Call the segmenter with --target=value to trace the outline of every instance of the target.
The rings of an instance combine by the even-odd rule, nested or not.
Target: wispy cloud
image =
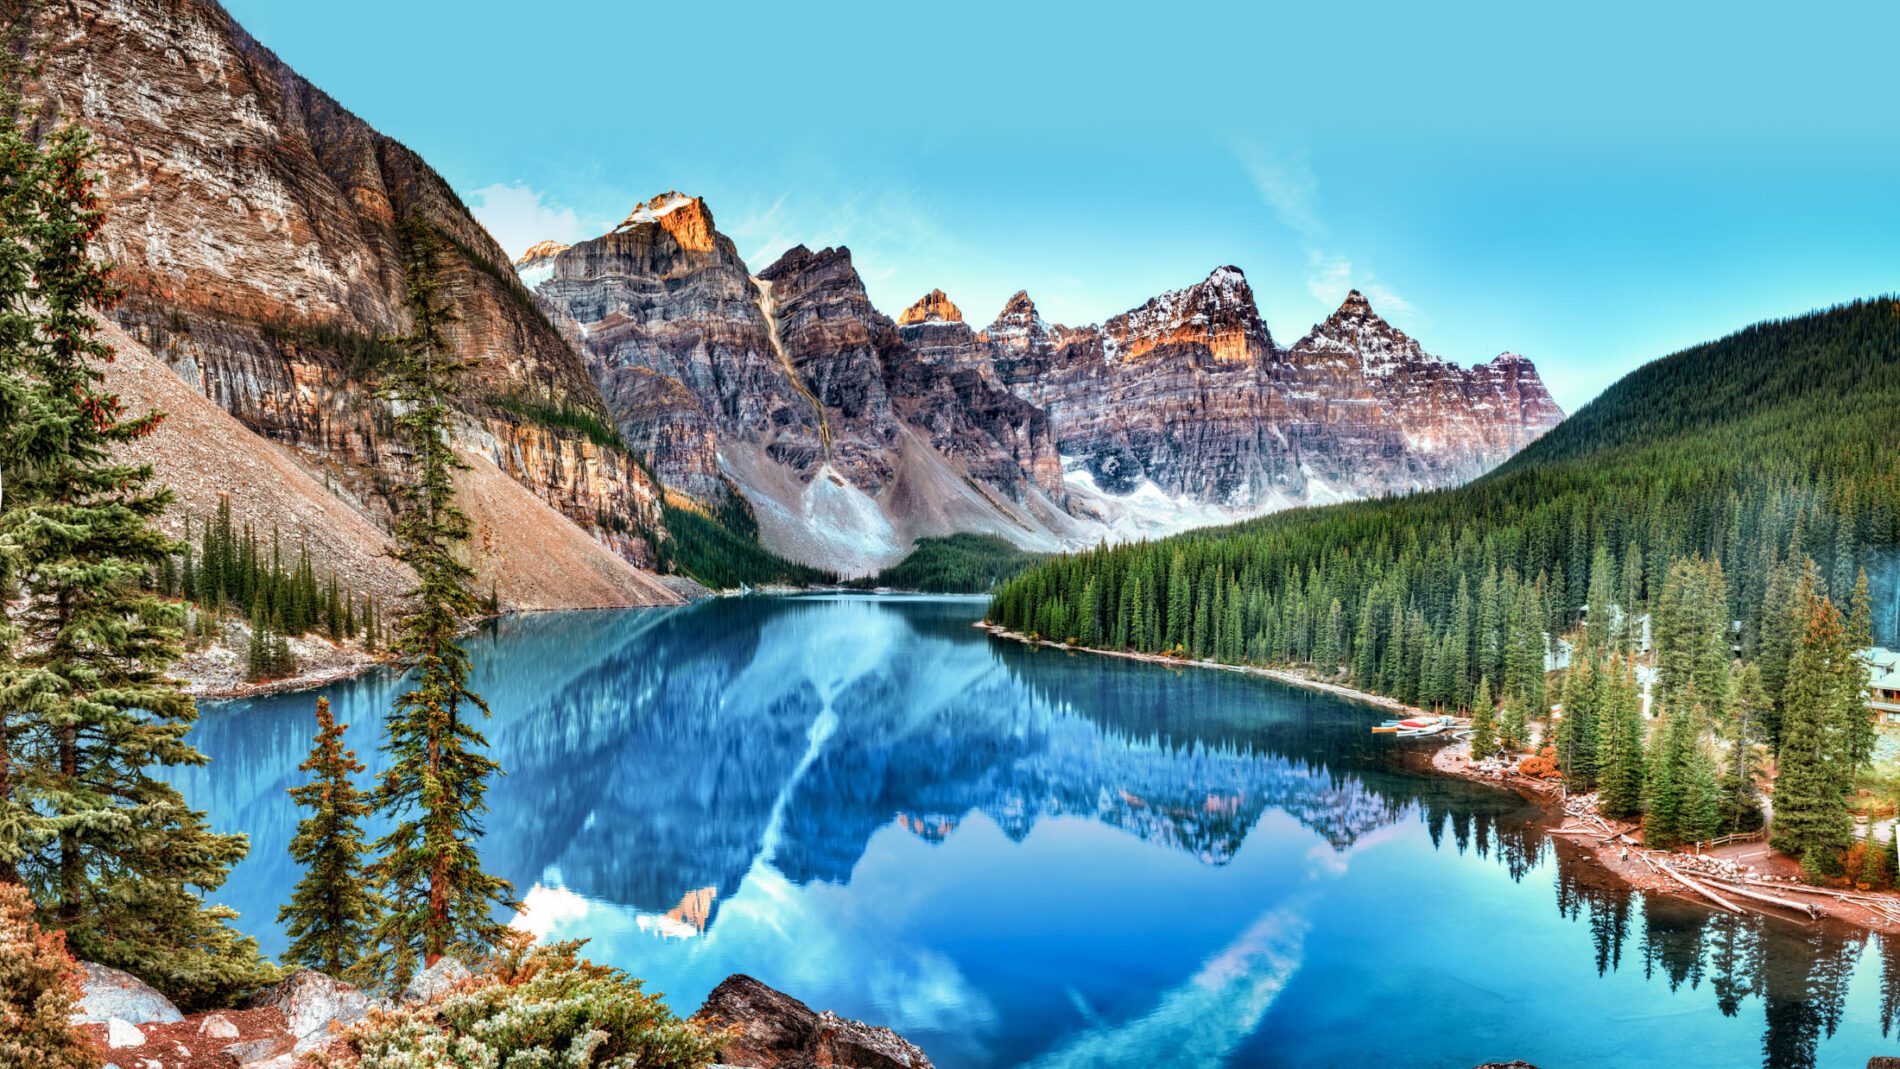
[[[1316,243],[1324,236],[1324,227],[1317,214],[1317,184],[1305,151],[1276,158],[1253,146],[1240,146],[1236,153],[1260,196],[1271,207],[1282,224],[1310,243]]]
[[[1356,288],[1366,295],[1383,315],[1409,318],[1414,312],[1413,306],[1366,268],[1355,264],[1349,256],[1333,250],[1320,209],[1319,187],[1306,151],[1274,154],[1254,145],[1241,144],[1234,147],[1234,153],[1263,202],[1272,210],[1277,220],[1304,243],[1308,259],[1305,281],[1309,293],[1324,306],[1338,305],[1349,291]]]
[[[1324,305],[1339,304],[1350,290],[1357,288],[1370,300],[1375,309],[1387,317],[1410,317],[1414,311],[1411,304],[1368,271],[1356,271],[1351,261],[1343,256],[1326,254],[1315,248],[1309,250],[1309,261],[1306,282],[1309,293]]]
[[[606,222],[584,219],[572,208],[556,205],[541,191],[521,182],[492,184],[464,194],[471,212],[511,256],[517,256],[535,243],[548,239],[571,243],[595,236],[607,229]]]

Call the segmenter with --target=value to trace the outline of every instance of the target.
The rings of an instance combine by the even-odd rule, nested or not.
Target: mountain
[[[1454,485],[1484,473],[1563,418],[1528,362],[1509,354],[1467,370],[1436,358],[1373,312],[1362,294],[1353,291],[1338,311],[1286,350],[1276,346],[1242,272],[1228,265],[1188,289],[1166,293],[1095,328],[1046,328],[1025,293],[1013,299],[993,328],[993,364],[1011,388],[1050,411],[1070,485],[1111,527],[1128,536],[1179,530],[1181,513],[1217,521],[1299,505]]]
[[[625,438],[648,455],[664,484],[720,509],[741,501],[766,547],[795,560],[857,576],[893,563],[918,539],[978,531],[1038,552],[1158,535],[1298,505],[1451,485],[1483,473],[1563,418],[1527,360],[1508,354],[1469,370],[1438,359],[1375,314],[1359,293],[1289,350],[1275,345],[1242,272],[1232,266],[1093,327],[1047,325],[1026,292],[1017,292],[987,329],[973,330],[949,295],[934,289],[892,320],[873,307],[847,248],[795,248],[752,275],[701,199],[670,191],[643,204],[609,234],[570,247],[543,241],[515,265],[588,361]]]
[[[767,548],[797,561],[858,575],[900,558],[916,538],[970,531],[999,534],[1047,551],[1082,538],[1082,531],[1049,495],[1060,492],[1060,471],[1046,415],[975,371],[960,373],[919,358],[892,321],[873,308],[847,249],[793,249],[753,276],[702,200],[670,191],[643,204],[611,232],[566,248],[545,244],[517,264],[552,318],[584,354],[628,443],[648,456],[662,482],[721,513],[739,505]]]
[[[363,516],[370,531],[388,528],[391,486],[405,465],[388,410],[366,381],[388,338],[406,325],[397,221],[414,214],[435,227],[451,250],[444,279],[457,311],[456,349],[473,364],[462,384],[457,444],[476,464],[471,480],[497,473],[490,502],[502,512],[476,534],[491,541],[482,580],[519,591],[523,604],[563,605],[562,563],[602,577],[617,603],[677,600],[636,568],[654,563],[662,490],[620,443],[587,367],[520,284],[508,259],[441,177],[413,152],[370,127],[279,61],[210,0],[78,0],[35,6],[35,57],[41,68],[27,95],[47,122],[74,120],[93,132],[108,222],[98,240],[127,296],[111,315],[127,337]],[[272,508],[255,494],[233,505],[293,535],[319,521],[313,512]],[[572,549],[560,562],[534,551],[542,543]],[[257,453],[261,444],[241,441],[232,448]],[[167,480],[189,476],[161,466]]]
[[[1881,298],[1760,325],[1653,362],[1629,375],[1492,473],[1466,486],[1408,497],[1299,510],[1150,543],[1098,550],[1030,570],[998,591],[992,618],[1010,627],[1112,647],[1172,649],[1221,660],[1296,665],[1413,703],[1467,708],[1481,680],[1542,712],[1544,642],[1579,625],[1585,600],[1603,596],[1635,613],[1660,602],[1672,570],[1719,561],[1739,654],[1765,658],[1806,561],[1836,603],[1847,603],[1862,572],[1869,578],[1874,638],[1891,642],[1900,632],[1900,475],[1892,446],[1892,414],[1900,408],[1900,300]],[[1352,302],[1293,352],[1327,352],[1433,399],[1449,394],[1455,380]],[[1502,358],[1479,370],[1478,387],[1522,390],[1517,360]]]

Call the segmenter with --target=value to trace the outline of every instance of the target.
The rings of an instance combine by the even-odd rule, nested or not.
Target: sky
[[[1760,321],[1900,288],[1900,3],[1605,3],[1297,4],[771,2],[662,5],[604,1],[223,0],[249,32],[341,103],[429,160],[512,255],[544,237],[570,242],[606,232],[640,202],[670,189],[701,196],[755,272],[794,245],[848,245],[875,303],[892,316],[931,288],[943,288],[979,328],[1022,288],[1051,322],[1095,323],[1229,263],[1245,271],[1274,338],[1289,345],[1356,288],[1433,353],[1468,365],[1509,349],[1529,356],[1569,412],[1640,363]]]

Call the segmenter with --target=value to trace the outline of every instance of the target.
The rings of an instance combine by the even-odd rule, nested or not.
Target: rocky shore
[[[72,1019],[98,1049],[103,1063],[123,1069],[293,1069],[314,1051],[347,1059],[349,1047],[339,1041],[347,1029],[389,1003],[315,970],[297,970],[238,1007],[185,1015],[161,994],[129,974],[92,964],[84,964],[80,1008]],[[727,1031],[731,1036],[715,1057],[714,1064],[769,1069],[934,1069],[924,1052],[891,1030],[817,1010],[746,975],[733,975],[718,985],[691,1019],[710,1032]],[[412,1005],[428,1004],[472,979],[469,969],[446,957],[414,979],[395,1002]]]

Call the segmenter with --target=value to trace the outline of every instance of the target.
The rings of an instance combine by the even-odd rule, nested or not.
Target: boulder
[[[935,1069],[922,1050],[890,1030],[812,1010],[809,1006],[748,976],[736,974],[719,983],[692,1019],[712,1028],[735,1028],[734,1038],[716,1054],[717,1064],[750,1066],[756,1069],[815,1069],[820,1066],[844,1069]]]
[[[359,989],[315,970],[301,969],[261,992],[248,1002],[248,1008],[275,1008],[283,1014],[288,1032],[296,1038],[299,1052],[327,1043],[331,1030],[346,1028],[364,1017],[372,1004],[370,998]]]
[[[402,992],[401,999],[407,1003],[425,1003],[443,994],[471,976],[470,970],[462,963],[454,958],[444,956],[428,968],[416,974]]]
[[[252,1066],[276,1055],[281,1039],[265,1037],[228,1045],[221,1049],[221,1053],[229,1057],[239,1066]]]
[[[139,1047],[144,1045],[145,1039],[143,1032],[134,1024],[118,1018],[111,1018],[106,1023],[106,1040],[108,1047],[114,1049]]]
[[[238,1027],[223,1015],[214,1013],[206,1016],[200,1021],[198,1032],[208,1038],[221,1039],[236,1039],[240,1034]]]
[[[171,1001],[136,977],[122,971],[93,963],[82,963],[82,996],[77,1012],[70,1017],[73,1024],[101,1024],[116,1019],[128,1024],[173,1023],[183,1020],[183,1015]]]

